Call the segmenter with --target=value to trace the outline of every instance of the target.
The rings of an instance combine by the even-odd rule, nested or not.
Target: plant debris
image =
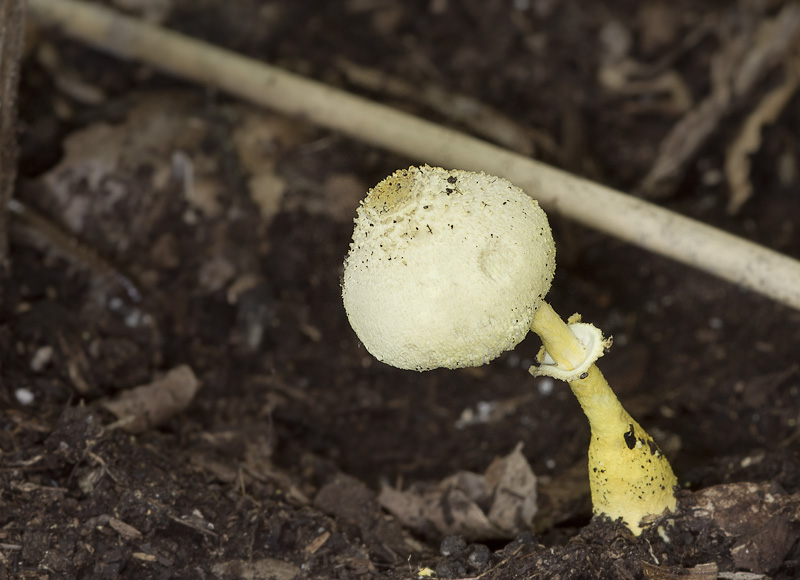
[[[777,66],[790,58],[800,36],[800,6],[789,1],[775,17],[763,13],[754,5],[742,1],[729,10],[717,23],[715,30],[720,46],[710,65],[711,92],[705,98],[683,116],[661,143],[658,157],[638,188],[645,196],[663,198],[673,193],[689,164],[695,159],[700,149],[718,128],[720,124],[732,111],[741,107],[762,80]]]
[[[98,404],[115,415],[118,420],[114,425],[130,433],[140,433],[163,424],[186,409],[192,401],[199,387],[199,382],[190,368],[186,364],[166,372],[164,376],[149,384],[129,390],[112,400],[99,400]]]
[[[764,127],[775,122],[796,92],[800,81],[800,73],[797,60],[793,59],[786,69],[786,78],[784,82],[767,93],[748,116],[735,140],[731,143],[726,152],[724,169],[730,191],[728,206],[728,213],[737,214],[746,201],[751,197],[753,190],[749,175],[751,166],[750,155],[758,151],[762,144],[761,133]]]
[[[512,537],[524,531],[530,531],[537,509],[536,478],[522,452],[521,443],[511,454],[495,460],[483,475],[467,472],[461,472],[448,477],[436,484],[416,484],[406,491],[399,491],[387,486],[383,487],[378,499],[381,505],[394,515],[406,526],[419,533],[431,536],[442,535],[459,535],[471,540],[486,540]]]

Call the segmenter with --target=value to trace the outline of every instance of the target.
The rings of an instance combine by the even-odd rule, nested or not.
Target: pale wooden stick
[[[800,264],[789,257],[646,202],[449,129],[263,63],[118,14],[101,6],[72,0],[28,0],[31,16],[45,25],[54,26],[68,36],[126,59],[137,59],[173,75],[224,90],[248,101],[302,118],[413,159],[442,167],[479,171],[505,177],[539,200],[544,207],[601,231],[702,270],[772,298],[800,310]]]

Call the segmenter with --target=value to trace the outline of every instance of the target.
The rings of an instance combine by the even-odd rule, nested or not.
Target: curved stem
[[[585,379],[570,381],[570,386],[590,422],[593,432],[605,432],[611,424],[628,424],[632,419],[622,406],[603,375],[595,364],[589,368],[589,375]],[[585,347],[575,336],[568,326],[547,302],[543,302],[535,314],[531,329],[541,338],[544,348],[558,366],[566,370],[571,370],[580,365],[585,357]]]
[[[635,535],[640,535],[642,518],[657,516],[666,510],[671,511],[677,506],[672,488],[678,483],[670,465],[657,445],[642,427],[631,417],[621,404],[598,368],[593,363],[581,378],[568,382],[589,421],[591,430],[591,440],[589,450],[589,474],[594,514],[607,516],[613,520],[621,518]],[[586,356],[584,347],[550,305],[544,302],[534,317],[531,328],[542,340],[545,349],[558,366],[566,370],[571,370],[579,366]]]
[[[572,370],[585,359],[585,349],[562,319],[546,301],[542,301],[533,318],[531,330],[541,338],[544,348],[551,356],[558,366],[567,370]]]

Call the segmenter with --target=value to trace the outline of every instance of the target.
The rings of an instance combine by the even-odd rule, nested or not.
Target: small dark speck
[[[450,176],[447,180],[449,184],[454,184],[457,182],[457,178],[454,176]]]
[[[587,372],[585,372],[581,374],[579,378],[582,380],[587,378],[589,375],[589,373]]]
[[[425,205],[424,207],[423,205],[423,209],[427,210],[428,208],[429,210],[429,205]]]

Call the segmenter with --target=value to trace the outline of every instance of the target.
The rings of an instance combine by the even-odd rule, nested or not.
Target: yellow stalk
[[[568,383],[590,422],[591,438],[589,450],[589,476],[594,513],[615,520],[621,518],[635,535],[641,534],[641,520],[675,509],[676,501],[673,490],[677,480],[668,461],[651,437],[624,409],[599,369],[593,363],[584,374]],[[551,306],[545,302],[536,310],[531,329],[541,337],[545,350],[561,370],[573,370],[585,360],[585,348]]]

